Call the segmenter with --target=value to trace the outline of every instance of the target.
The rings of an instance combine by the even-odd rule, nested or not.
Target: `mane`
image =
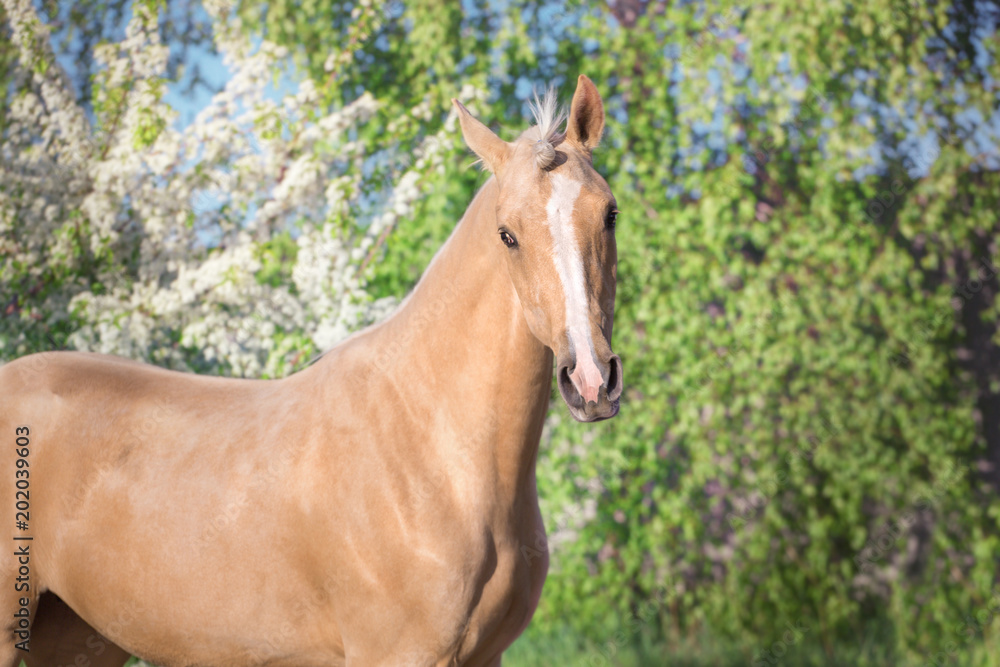
[[[529,101],[529,107],[535,120],[535,126],[526,131],[522,136],[534,140],[533,149],[538,168],[546,169],[551,166],[555,158],[554,146],[562,142],[565,136],[559,129],[566,117],[566,112],[559,108],[554,87],[549,86],[540,100],[536,91],[533,100]]]

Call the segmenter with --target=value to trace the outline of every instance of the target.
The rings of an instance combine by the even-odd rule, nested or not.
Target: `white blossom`
[[[458,141],[453,110],[441,131],[428,136],[409,157],[391,156],[393,179],[378,202],[362,205],[361,164],[370,157],[356,131],[374,118],[380,103],[367,92],[341,108],[322,110],[316,84],[306,78],[280,100],[268,93],[275,72],[290,57],[285,47],[250,39],[225,0],[204,3],[213,22],[215,43],[232,76],[188,127],[177,127],[177,112],[163,101],[169,51],[159,40],[156,15],[138,3],[121,42],[95,47],[97,126],[92,126],[53,56],[46,28],[28,0],[2,0],[18,51],[8,129],[0,145],[0,288],[16,295],[20,316],[0,318],[0,342],[5,360],[29,352],[27,331],[38,322],[48,326],[68,321],[76,323],[68,346],[186,368],[194,357],[202,370],[250,376],[284,376],[308,355],[331,346],[358,328],[386,316],[396,304],[392,299],[373,299],[366,290],[366,270],[387,233],[413,213],[428,174],[441,170],[443,157]],[[266,252],[289,234],[297,251],[286,281],[263,280]],[[410,122],[426,122],[434,112],[427,99],[412,110]],[[353,56],[345,52],[330,54],[329,68],[339,67]],[[460,97],[482,101],[483,93],[470,87]],[[377,16],[378,8],[362,2],[357,8]]]

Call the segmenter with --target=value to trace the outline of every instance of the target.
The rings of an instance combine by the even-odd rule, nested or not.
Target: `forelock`
[[[529,101],[529,107],[535,120],[535,125],[524,132],[520,139],[530,143],[536,165],[542,170],[550,168],[555,160],[555,146],[563,141],[565,134],[559,130],[566,117],[565,111],[559,108],[554,87],[549,87],[541,98],[535,93],[533,100]]]
[[[560,132],[560,127],[566,118],[566,112],[558,106],[555,87],[549,87],[541,98],[535,93],[533,100],[529,101],[529,106],[536,126],[528,130],[528,135],[535,140],[540,140],[555,144],[559,143],[564,139],[564,134]]]

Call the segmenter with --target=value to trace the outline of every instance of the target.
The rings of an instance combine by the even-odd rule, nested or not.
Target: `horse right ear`
[[[464,140],[472,151],[476,154],[491,172],[495,173],[505,164],[512,152],[512,146],[500,138],[481,122],[472,116],[466,107],[456,99],[451,99],[458,112],[458,116]]]

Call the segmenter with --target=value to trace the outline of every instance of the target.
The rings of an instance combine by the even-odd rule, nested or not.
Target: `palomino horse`
[[[13,539],[0,560],[4,626],[0,664],[120,666],[131,653],[163,666],[500,665],[501,654],[524,630],[537,606],[548,564],[536,491],[536,456],[550,393],[554,354],[558,387],[574,418],[590,422],[615,416],[622,387],[622,362],[610,349],[616,280],[615,200],[590,159],[605,124],[602,101],[592,81],[581,75],[563,134],[552,97],[535,108],[537,124],[512,142],[503,141],[456,102],[465,141],[493,173],[411,294],[389,320],[351,337],[300,373],[272,382],[187,375],[108,356],[65,352],[28,356],[0,368],[2,460],[0,490]],[[29,654],[16,648],[30,634]]]

